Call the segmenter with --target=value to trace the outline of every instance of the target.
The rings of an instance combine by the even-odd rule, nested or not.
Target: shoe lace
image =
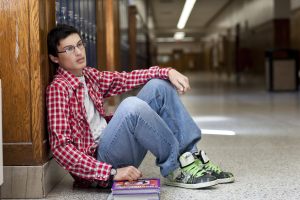
[[[214,164],[210,161],[206,164],[205,165],[205,169],[208,170],[213,171],[217,173],[221,173],[222,171],[222,169],[218,166]]]
[[[201,168],[194,163],[182,169],[185,171],[191,174],[192,176],[197,177],[202,176],[206,171],[202,168]]]

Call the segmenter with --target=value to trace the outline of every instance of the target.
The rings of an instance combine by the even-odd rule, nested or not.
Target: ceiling
[[[232,0],[197,0],[185,27],[183,30],[186,34],[186,37],[191,37],[198,38],[204,35],[210,24],[213,20]],[[174,33],[178,31],[177,24],[184,6],[185,0],[151,0],[150,2],[154,19],[154,24],[156,37],[173,37]]]

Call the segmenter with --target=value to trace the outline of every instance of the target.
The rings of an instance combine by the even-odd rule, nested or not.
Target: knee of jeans
[[[172,85],[169,81],[160,79],[152,79],[146,84],[149,85],[151,88],[160,90],[165,89],[172,91],[174,90],[175,91],[174,87]]]
[[[148,104],[142,100],[136,97],[128,97],[124,99],[120,105],[121,108],[125,110],[126,113],[130,115],[133,114],[140,113],[138,112],[143,111],[148,108]]]

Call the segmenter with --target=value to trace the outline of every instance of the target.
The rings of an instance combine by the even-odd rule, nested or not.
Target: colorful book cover
[[[114,181],[112,188],[112,194],[145,194],[160,193],[160,179],[156,178],[151,178],[147,179],[139,179],[135,181]]]

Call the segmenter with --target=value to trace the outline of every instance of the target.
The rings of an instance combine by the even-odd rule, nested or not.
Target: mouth
[[[85,58],[83,57],[78,59],[75,61],[78,63],[83,63],[85,60]]]

